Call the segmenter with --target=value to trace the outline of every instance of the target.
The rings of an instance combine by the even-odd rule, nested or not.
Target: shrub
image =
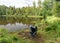
[[[48,26],[44,29],[47,31],[53,30],[56,31],[58,27],[59,23],[58,20],[57,22],[49,23],[48,22]]]
[[[1,28],[0,29],[0,37],[1,35],[0,39],[0,43],[11,43],[11,36],[10,38],[8,30]]]

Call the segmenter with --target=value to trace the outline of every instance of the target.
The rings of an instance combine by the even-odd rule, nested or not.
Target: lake
[[[24,17],[26,18],[22,17],[18,18],[19,17],[13,17],[9,16],[11,17],[0,16],[0,28],[4,28],[9,30],[10,31],[16,31],[29,28],[29,25],[33,23],[32,22],[40,20],[41,19],[35,18],[28,18]]]

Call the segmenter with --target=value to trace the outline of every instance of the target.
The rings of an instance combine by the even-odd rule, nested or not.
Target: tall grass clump
[[[35,43],[33,41],[29,39],[25,39],[22,37],[18,37],[18,33],[17,32],[13,33],[13,34],[8,31],[8,30],[1,28],[0,29],[0,43]]]
[[[11,36],[10,38],[9,34],[8,30],[1,28],[0,29],[0,43],[11,43]]]
[[[46,26],[45,31],[48,38],[49,39],[53,40],[57,40],[58,37],[60,37],[60,20],[58,20],[51,22],[47,22],[48,25]]]

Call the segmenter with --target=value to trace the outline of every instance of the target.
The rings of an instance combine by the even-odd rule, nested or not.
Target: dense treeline
[[[37,8],[35,2],[33,2],[33,6],[32,7],[28,6],[28,7],[19,8],[11,7],[12,6],[8,7],[4,5],[0,5],[0,15],[6,15],[6,16],[10,15],[11,17],[11,15],[20,17],[24,16],[25,17],[30,15],[33,16],[31,15],[35,16],[33,15],[38,16],[42,16],[46,17],[47,15],[50,16],[55,15],[56,16],[60,16],[60,2],[53,0],[54,1],[50,0],[45,0],[42,4],[41,0],[38,1],[38,6]]]

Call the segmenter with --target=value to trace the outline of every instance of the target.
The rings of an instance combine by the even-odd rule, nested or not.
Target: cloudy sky
[[[0,0],[0,5],[12,6],[18,7],[29,6],[27,5],[32,6],[33,5],[33,1],[35,1],[37,4],[38,0]],[[42,0],[42,1],[43,1],[44,0]]]

